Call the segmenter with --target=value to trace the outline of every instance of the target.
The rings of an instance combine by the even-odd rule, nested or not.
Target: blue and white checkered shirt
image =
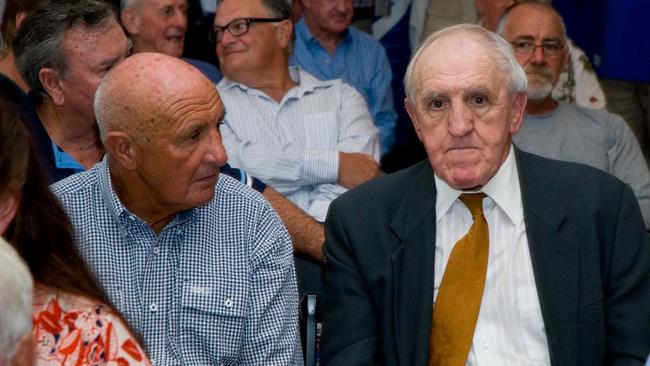
[[[52,186],[72,220],[81,254],[85,258],[113,304],[123,315],[131,327],[143,337],[145,347],[155,365],[289,365],[302,363],[298,326],[298,297],[290,238],[276,213],[262,196],[226,175],[219,176],[214,198],[206,205],[179,213],[158,235],[143,221],[123,206],[113,189],[107,162],[103,161],[88,171],[71,176]]]

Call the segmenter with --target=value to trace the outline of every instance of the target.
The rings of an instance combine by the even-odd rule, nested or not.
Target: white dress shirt
[[[220,128],[231,166],[242,169],[276,189],[317,220],[324,221],[330,202],[347,190],[337,183],[339,164],[339,152],[355,152],[368,154],[379,160],[379,136],[364,99],[355,89],[338,79],[321,81],[298,67],[289,67],[290,75],[297,85],[286,93],[279,103],[261,91],[230,80],[224,77],[217,86],[226,111],[225,119]]]
[[[526,232],[518,173],[512,146],[509,155],[494,177],[480,190],[488,196],[483,201],[484,212],[489,228],[489,255],[486,281],[482,301],[470,351],[466,365],[476,366],[491,365],[550,365],[547,339],[537,292]],[[434,284],[434,302],[437,295],[448,259],[455,243],[468,232],[473,223],[472,217],[468,209],[458,198],[462,192],[452,188],[436,175],[435,182],[437,191],[436,212],[437,219]]]

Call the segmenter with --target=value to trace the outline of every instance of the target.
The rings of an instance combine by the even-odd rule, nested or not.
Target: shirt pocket
[[[246,303],[247,285],[245,281],[230,280],[218,282],[207,285],[203,283],[188,281],[183,284],[182,292],[180,321],[181,343],[185,351],[204,362],[221,365],[237,364],[240,350],[245,337]]]
[[[339,126],[338,115],[334,110],[330,112],[324,112],[314,113],[304,117],[303,123],[306,143],[305,146],[309,149],[316,149],[331,150],[336,147],[338,140],[339,132]]]
[[[549,364],[549,352],[544,323],[536,287],[534,286],[524,286],[518,289],[517,304],[517,309],[521,324],[521,338],[527,354],[530,365],[545,365]]]

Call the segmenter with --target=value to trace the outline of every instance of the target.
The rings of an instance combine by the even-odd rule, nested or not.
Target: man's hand
[[[339,160],[338,183],[344,187],[350,189],[355,187],[360,184],[377,177],[382,173],[377,162],[369,155],[361,153],[351,153],[339,152]]]

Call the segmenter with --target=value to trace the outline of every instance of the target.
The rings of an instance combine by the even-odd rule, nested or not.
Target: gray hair
[[[120,10],[122,10],[128,8],[133,8],[137,6],[142,0],[121,0],[120,3]]]
[[[550,10],[557,15],[560,21],[561,29],[563,40],[566,40],[567,37],[566,32],[566,27],[563,18],[559,12],[552,6],[550,1],[546,0],[521,0],[516,2],[505,10],[501,15],[497,26],[496,33],[503,36],[504,28],[509,16],[513,9],[518,7],[521,5],[530,5],[536,8],[541,9],[546,9]]]
[[[288,0],[261,0],[263,7],[269,12],[271,17],[285,19],[289,20],[293,23],[292,1]],[[295,40],[295,27],[292,31],[291,41],[289,47],[288,52],[291,53],[293,49],[293,44]],[[216,9],[217,14],[218,12],[220,3],[224,0],[217,0]],[[124,1],[130,1],[128,0],[121,0]],[[138,0],[131,0],[136,1]]]
[[[62,78],[66,78],[69,74],[68,65],[68,58],[65,51],[65,41],[66,33],[73,27],[81,26],[92,32],[101,32],[108,26],[110,18],[117,21],[118,17],[114,7],[106,1],[96,0],[53,0],[42,3],[27,16],[19,30],[14,41],[14,52],[18,69],[31,90],[44,95],[45,91],[40,81],[39,72],[44,68],[51,68],[59,72]]]
[[[415,91],[413,83],[414,69],[424,50],[433,44],[437,40],[456,34],[463,33],[471,37],[477,42],[485,46],[486,51],[494,58],[495,63],[505,75],[507,79],[510,94],[513,95],[517,93],[526,91],[527,87],[527,78],[523,69],[514,56],[512,46],[500,36],[485,29],[477,25],[469,24],[460,24],[442,29],[430,35],[422,44],[411,60],[407,68],[404,79],[405,90],[409,103],[416,105]]]
[[[0,237],[0,353],[0,360],[11,360],[22,340],[29,335],[32,329],[32,305],[33,283],[29,269],[25,263],[15,250],[5,240]]]

